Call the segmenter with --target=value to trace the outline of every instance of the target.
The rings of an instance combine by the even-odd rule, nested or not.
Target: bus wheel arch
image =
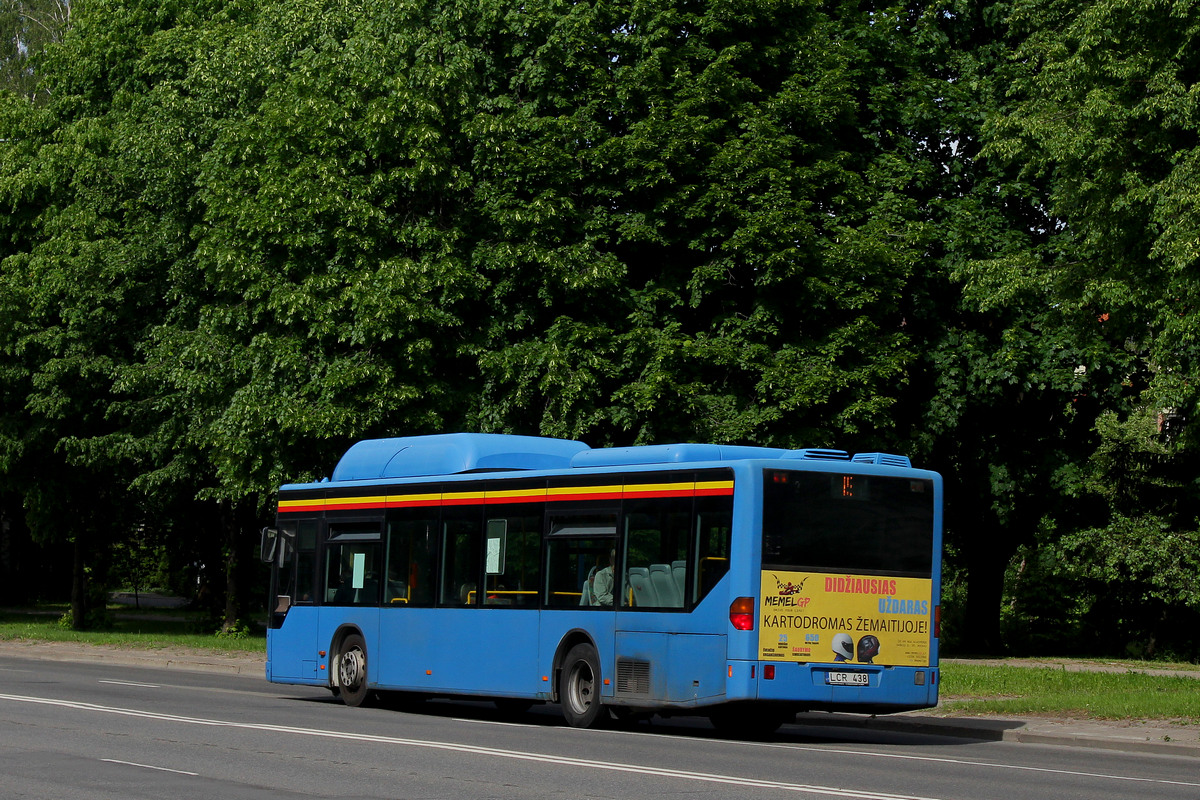
[[[334,643],[331,647],[331,687],[347,706],[357,707],[367,705],[373,693],[369,686],[368,655],[365,639],[357,628],[347,627],[338,631],[334,638]]]

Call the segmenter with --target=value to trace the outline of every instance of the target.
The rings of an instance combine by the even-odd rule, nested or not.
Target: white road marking
[[[153,770],[198,777],[199,773],[179,770],[162,767],[112,759],[100,759],[104,762]]]
[[[106,680],[102,679],[97,682],[102,684],[106,684],[132,687],[149,688],[161,688],[161,685],[115,680]]]

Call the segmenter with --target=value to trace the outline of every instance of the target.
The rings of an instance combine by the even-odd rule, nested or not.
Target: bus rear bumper
[[[884,713],[933,707],[937,705],[940,673],[936,666],[911,667],[821,663],[811,664],[788,662],[731,662],[726,697],[727,701],[752,700],[790,704],[816,710],[866,711],[872,713]]]

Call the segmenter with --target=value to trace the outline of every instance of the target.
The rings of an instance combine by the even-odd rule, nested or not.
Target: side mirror
[[[279,538],[279,531],[273,528],[263,527],[260,533],[261,537],[260,546],[260,558],[263,563],[273,563],[276,555]]]

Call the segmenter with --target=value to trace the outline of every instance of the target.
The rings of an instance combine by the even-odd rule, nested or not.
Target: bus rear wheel
[[[593,645],[584,643],[572,647],[563,662],[560,674],[559,697],[565,719],[571,727],[586,728],[595,727],[601,718],[602,705],[599,690],[601,684],[599,658]]]
[[[336,674],[339,686],[341,699],[347,706],[356,707],[365,705],[371,693],[368,687],[368,672],[365,642],[362,637],[356,634],[351,634],[345,638],[338,652],[336,667]]]

